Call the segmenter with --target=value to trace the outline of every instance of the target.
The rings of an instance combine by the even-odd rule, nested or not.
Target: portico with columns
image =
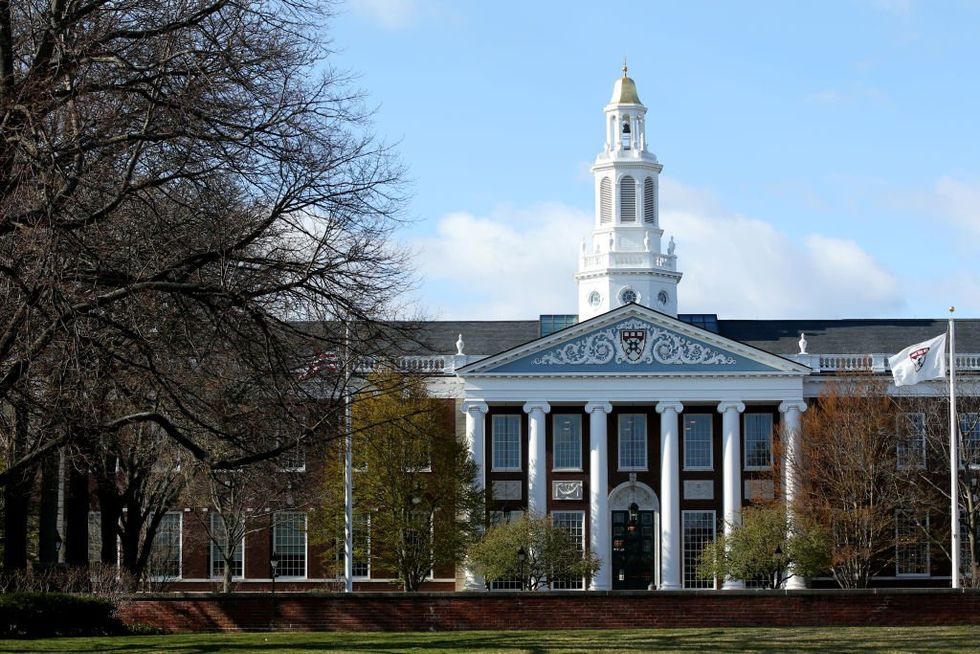
[[[724,338],[644,306],[629,304],[535,341],[458,369],[465,391],[466,436],[478,465],[481,484],[491,490],[491,512],[504,516],[520,510],[533,515],[581,515],[582,544],[599,558],[602,567],[591,580],[590,589],[640,588],[678,589],[692,586],[693,546],[691,521],[710,519],[715,533],[729,533],[747,502],[772,498],[777,487],[772,476],[775,437],[780,434],[787,452],[793,452],[798,436],[807,366]],[[722,588],[742,588],[742,580],[723,580]],[[791,477],[785,487],[792,493]]]

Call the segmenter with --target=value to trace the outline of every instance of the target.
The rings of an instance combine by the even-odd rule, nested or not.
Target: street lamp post
[[[527,561],[527,552],[522,545],[517,552],[517,558],[519,565],[521,590],[525,590],[530,585],[526,581],[525,572],[525,568]]]
[[[278,552],[274,551],[270,559],[271,570],[272,588],[272,594],[275,594],[275,589],[276,579],[278,575],[278,568],[280,561],[280,557]]]

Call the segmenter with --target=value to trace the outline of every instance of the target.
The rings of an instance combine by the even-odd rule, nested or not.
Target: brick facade
[[[120,608],[120,619],[129,624],[140,623],[176,632],[258,630],[333,631],[427,631],[533,629],[608,628],[767,627],[778,626],[879,626],[980,625],[980,591],[939,589],[820,591],[682,591],[666,593],[628,592],[590,593],[559,592],[541,593],[473,593],[253,594],[190,596],[140,596],[125,601]]]

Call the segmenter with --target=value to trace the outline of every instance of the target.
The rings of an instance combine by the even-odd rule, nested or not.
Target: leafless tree
[[[316,384],[302,374],[324,353],[348,351],[356,358],[386,347],[376,321],[391,315],[407,279],[402,258],[388,242],[403,195],[402,170],[371,133],[361,94],[331,65],[324,35],[327,13],[313,0],[27,0],[15,3],[0,0],[0,329],[0,402],[27,412],[31,429],[18,437],[13,420],[0,423],[7,460],[0,485],[19,481],[47,453],[59,448],[92,449],[79,441],[152,428],[212,469],[232,469],[279,456],[291,447],[325,435],[336,416],[296,410],[306,402],[335,394],[343,375],[318,375]],[[228,429],[229,417],[259,403],[275,409],[297,437],[290,445],[248,440]],[[73,387],[93,358],[103,361],[105,390]],[[347,337],[336,321],[356,321],[360,327]]]
[[[800,459],[794,467],[798,475],[799,490],[794,509],[802,521],[824,527],[832,540],[831,571],[836,581],[843,587],[862,587],[867,585],[872,576],[895,561],[895,517],[897,511],[908,510],[918,502],[917,490],[910,481],[912,472],[898,465],[898,446],[901,439],[896,427],[900,412],[897,404],[886,392],[887,382],[868,375],[856,375],[849,378],[829,382],[817,403],[804,414]]]
[[[916,510],[919,515],[928,516],[922,523],[922,532],[947,560],[951,560],[950,514],[951,504],[949,398],[948,387],[941,397],[901,399],[906,440],[901,450],[909,453],[907,464],[912,473],[911,478],[918,492]],[[976,587],[980,584],[980,386],[974,380],[965,380],[958,386],[956,431],[959,463],[957,474],[958,497],[962,544],[960,574],[966,584]]]

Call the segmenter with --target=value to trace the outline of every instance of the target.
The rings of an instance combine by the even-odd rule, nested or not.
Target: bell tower
[[[647,109],[640,101],[634,80],[627,76],[628,68],[624,63],[622,77],[615,82],[611,100],[605,107],[605,144],[591,168],[595,181],[595,217],[591,240],[583,239],[576,278],[577,283],[579,320],[585,320],[633,301],[675,317],[677,313],[677,285],[683,275],[677,271],[672,238],[665,252],[661,250],[663,233],[659,223],[659,174],[663,168],[647,146],[645,116]]]

